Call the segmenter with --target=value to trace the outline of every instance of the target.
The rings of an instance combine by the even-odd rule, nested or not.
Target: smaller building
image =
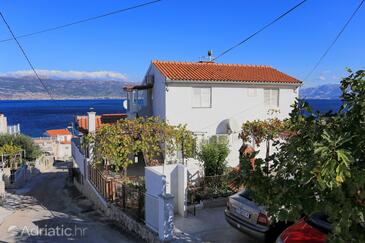
[[[92,111],[87,113],[89,114],[85,116],[76,116],[75,122],[76,124],[76,129],[83,134],[87,134],[89,131],[93,131],[97,130],[102,126],[100,125],[110,124],[108,125],[113,124],[117,122],[119,120],[127,118],[127,114],[118,114],[120,113],[114,114],[108,114],[96,115],[96,113]]]
[[[70,160],[72,156],[71,149],[71,140],[73,135],[72,134],[68,129],[56,129],[52,130],[48,130],[46,131],[46,135],[51,138],[52,142],[52,148],[54,156],[56,160],[61,160],[65,161]]]
[[[0,134],[20,134],[20,124],[10,125],[8,127],[7,118],[3,113],[2,115],[0,112]]]
[[[4,114],[0,114],[0,134],[6,134],[7,132],[7,119]]]

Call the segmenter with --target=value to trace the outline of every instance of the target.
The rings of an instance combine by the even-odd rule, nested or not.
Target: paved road
[[[7,216],[0,221],[0,242],[64,242],[68,241],[79,242],[93,242],[97,243],[106,242],[138,242],[126,233],[122,232],[109,221],[93,210],[90,202],[77,192],[75,188],[67,183],[67,171],[62,163],[45,173],[43,173],[34,178],[26,190],[19,191],[15,193],[7,193],[7,197],[6,202],[0,212]]]
[[[176,236],[174,241],[179,243],[182,242],[199,242],[234,243],[261,243],[261,241],[253,238],[239,231],[227,223],[224,216],[224,207],[219,207],[215,208],[209,208],[196,211],[196,216],[189,215],[185,218],[177,216],[175,220],[175,224]]]

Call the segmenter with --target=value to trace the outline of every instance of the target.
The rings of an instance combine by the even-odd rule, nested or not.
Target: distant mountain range
[[[93,80],[83,79],[73,80],[51,79],[43,79],[43,80],[55,99],[90,99],[113,98],[121,98],[126,96],[126,95],[122,88],[128,82],[117,80],[118,81],[110,80]],[[31,77],[0,77],[0,100],[10,100],[33,99],[51,99],[39,81]]]
[[[300,91],[300,96],[301,98],[310,99],[339,99],[341,92],[339,84],[324,84],[326,85],[322,85],[314,87],[302,88]]]
[[[55,99],[89,99],[122,98],[126,97],[126,95],[122,88],[124,85],[133,83],[120,80],[80,79],[66,79],[44,78],[42,79],[51,92]],[[39,81],[32,77],[4,77],[0,76],[0,100],[11,100],[34,99],[51,99],[45,91],[43,87]],[[300,89],[300,97],[308,99],[339,99],[341,92],[338,84],[327,84],[319,86]]]

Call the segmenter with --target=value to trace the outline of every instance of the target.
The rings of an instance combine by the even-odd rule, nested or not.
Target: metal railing
[[[145,206],[145,189],[144,182],[142,177],[130,177],[122,179],[111,176],[108,173],[97,168],[89,165],[89,180],[97,191],[101,194],[104,199],[109,202],[112,203],[122,209],[126,213],[139,221],[144,222]]]
[[[144,184],[137,184],[129,182],[130,183],[124,183],[114,180],[114,184],[116,193],[114,201],[115,205],[119,206],[122,210],[136,219],[140,221],[144,222],[145,218],[145,189]]]

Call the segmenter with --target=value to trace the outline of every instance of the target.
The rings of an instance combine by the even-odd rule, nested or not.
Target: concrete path
[[[249,236],[237,230],[226,222],[224,214],[224,207],[219,207],[215,208],[210,208],[198,210],[196,212],[196,216],[190,215],[190,214],[185,218],[176,215],[175,222],[175,228],[176,234],[174,242],[202,242],[237,243],[260,243],[260,241]]]
[[[93,210],[90,202],[77,192],[73,186],[67,184],[67,169],[61,164],[47,172],[35,177],[29,185],[22,190],[15,192],[6,194],[6,199],[3,207],[0,207],[0,242],[64,242],[68,241],[79,242],[139,242],[128,234],[122,232],[109,221]]]

